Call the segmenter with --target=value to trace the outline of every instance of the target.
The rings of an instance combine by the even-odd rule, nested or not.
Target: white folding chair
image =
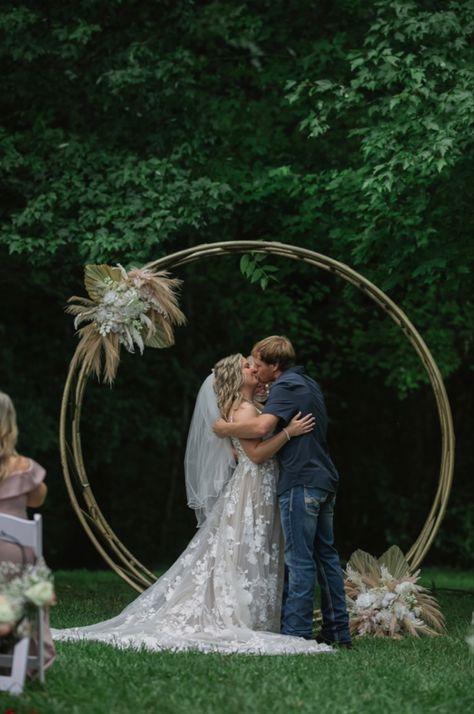
[[[11,654],[0,654],[0,667],[12,668],[9,675],[0,676],[0,690],[8,691],[13,694],[20,694],[23,690],[27,670],[34,669],[38,671],[38,677],[40,682],[44,683],[44,631],[43,608],[37,608],[37,628],[38,654],[33,656],[29,654],[30,637],[26,637],[17,642]],[[33,520],[29,520],[7,515],[0,513],[0,539],[24,547],[31,548],[36,558],[41,558],[43,553],[42,542],[42,519],[40,514],[35,514]]]

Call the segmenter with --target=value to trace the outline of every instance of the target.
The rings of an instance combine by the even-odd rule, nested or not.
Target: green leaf
[[[247,271],[250,263],[251,257],[247,254],[243,254],[240,260],[240,269],[244,276],[247,276]]]
[[[254,283],[258,281],[263,275],[263,271],[260,269],[256,269],[252,274],[250,277],[250,283]]]

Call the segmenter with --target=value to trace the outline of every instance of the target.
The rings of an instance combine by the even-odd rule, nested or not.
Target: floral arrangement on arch
[[[42,560],[35,564],[23,566],[7,561],[0,562],[0,638],[9,637],[20,638],[28,635],[30,631],[30,620],[35,608],[53,605],[55,601],[54,585],[52,573]]]
[[[94,371],[100,377],[102,352],[105,358],[104,373],[106,381],[113,383],[119,364],[121,345],[132,354],[137,347],[142,354],[145,346],[162,349],[174,343],[172,324],[184,324],[186,318],[179,308],[175,292],[181,284],[181,280],[169,278],[167,271],[155,271],[152,264],[127,271],[120,265],[113,267],[106,265],[86,265],[84,282],[89,298],[72,296],[66,311],[75,316],[74,324],[81,339],[74,359],[83,363],[86,369]],[[83,323],[89,323],[79,327]]]
[[[377,560],[371,555],[361,550],[354,551],[347,564],[345,574],[345,588],[352,636],[370,635],[400,639],[407,634],[416,637],[422,635],[436,636],[444,630],[444,618],[435,599],[430,595],[428,590],[418,584],[420,570],[410,574],[409,565],[398,546],[393,546]]]

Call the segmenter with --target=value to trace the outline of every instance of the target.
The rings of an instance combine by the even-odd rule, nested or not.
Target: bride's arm
[[[300,436],[313,430],[315,421],[311,414],[301,417],[300,411],[288,424],[285,429],[271,437],[263,441],[256,439],[240,439],[240,442],[246,454],[254,463],[259,464],[267,460],[279,451],[288,441],[292,437]],[[251,405],[247,403],[242,403],[238,409],[234,412],[232,424],[239,424],[239,422],[247,420],[255,413],[255,408]]]
[[[243,420],[229,422],[223,419],[219,419],[213,426],[213,430],[216,435],[221,438],[230,437],[234,436],[240,439],[259,439],[272,432],[278,423],[278,417],[271,414],[264,414],[258,415],[256,409],[251,409],[252,405],[245,403],[241,404],[248,404],[248,409]]]

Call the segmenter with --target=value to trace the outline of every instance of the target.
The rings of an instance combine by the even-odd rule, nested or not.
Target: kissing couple
[[[318,384],[307,375],[303,367],[295,366],[295,351],[290,341],[284,336],[270,336],[254,344],[250,361],[238,353],[219,360],[198,393],[188,436],[185,458],[185,475],[189,506],[195,509],[199,528],[185,550],[169,570],[114,618],[88,626],[52,631],[55,640],[97,640],[122,648],[129,647],[162,650],[254,654],[263,655],[332,653],[332,645],[352,647],[342,573],[333,535],[333,519],[338,477],[326,444],[327,416],[323,396]],[[320,633],[313,639],[313,612],[316,581],[320,589],[323,621]],[[272,384],[269,396],[263,408],[253,400],[259,384]]]

